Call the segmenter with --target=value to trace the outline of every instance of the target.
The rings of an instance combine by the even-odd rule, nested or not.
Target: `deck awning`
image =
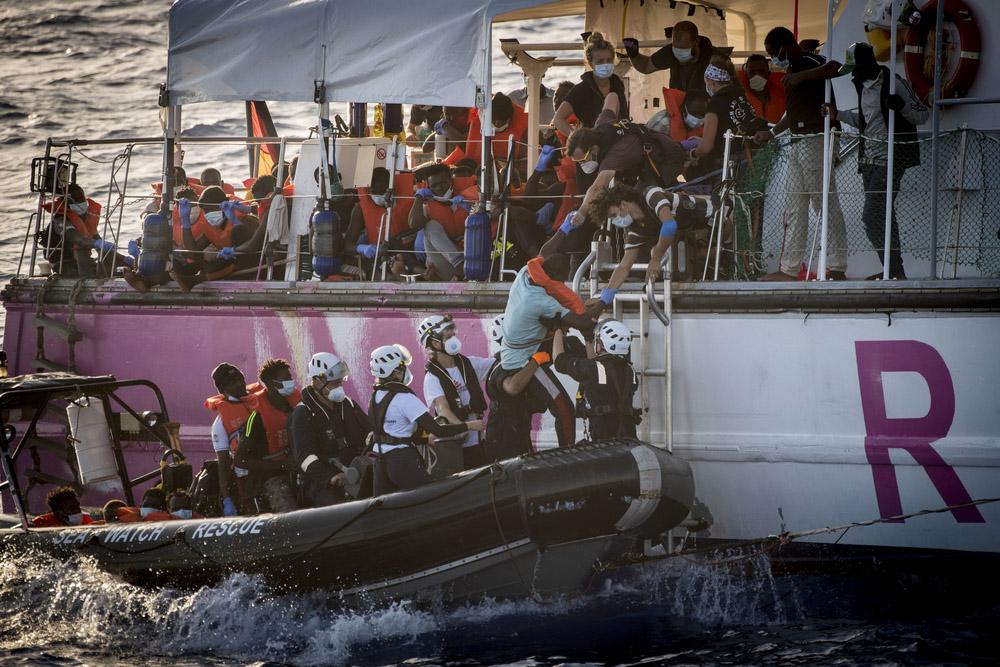
[[[314,80],[325,80],[327,101],[359,101],[474,106],[477,86],[487,90],[490,24],[497,15],[545,4],[544,0],[270,0],[177,0],[170,9],[167,82],[171,105],[210,101],[241,101],[257,99],[277,101],[314,101]]]

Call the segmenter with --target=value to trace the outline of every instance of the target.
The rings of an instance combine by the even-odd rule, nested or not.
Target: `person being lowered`
[[[438,438],[448,438],[483,429],[483,422],[478,419],[452,424],[439,424],[429,413],[426,406],[408,386],[413,380],[408,367],[413,357],[402,345],[384,345],[371,352],[370,369],[376,381],[370,403],[369,416],[374,437],[374,450],[377,456],[374,473],[374,492],[376,496],[397,491],[414,489],[431,481],[431,477],[416,445],[421,432],[429,433]]]

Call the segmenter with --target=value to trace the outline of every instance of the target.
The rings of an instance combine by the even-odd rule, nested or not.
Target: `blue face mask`
[[[89,205],[87,201],[82,202],[70,204],[70,209],[78,215],[84,215],[88,211]]]
[[[595,75],[599,78],[610,78],[614,72],[614,65],[611,63],[602,63],[594,66],[593,70]]]
[[[172,515],[177,518],[183,520],[190,520],[193,515],[193,511],[190,509],[180,509],[173,512],[172,511]]]

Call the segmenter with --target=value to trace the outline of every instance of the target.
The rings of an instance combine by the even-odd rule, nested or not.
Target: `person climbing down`
[[[408,368],[412,358],[407,350],[400,345],[384,345],[371,352],[370,371],[376,379],[369,407],[369,416],[374,437],[376,459],[374,477],[374,492],[376,496],[396,491],[413,489],[430,482],[432,478],[417,448],[417,440],[422,430],[439,438],[446,438],[483,430],[483,422],[477,419],[455,424],[439,424],[429,413],[426,407],[408,386],[413,380]]]
[[[633,406],[634,395],[638,385],[637,378],[629,359],[632,333],[628,327],[618,320],[608,319],[599,324],[596,334],[586,348],[586,356],[566,352],[566,336],[561,330],[556,330],[553,342],[553,360],[556,370],[571,377],[579,383],[577,398],[577,415],[585,419],[588,440],[595,441],[619,437],[635,438],[639,415]]]
[[[212,444],[218,460],[219,494],[222,505],[223,516],[234,516],[239,513],[237,501],[241,500],[240,484],[244,481],[239,479],[233,467],[233,455],[237,449],[243,428],[250,416],[254,399],[252,393],[261,388],[256,384],[247,387],[245,377],[241,371],[229,363],[220,363],[212,372],[212,380],[219,393],[210,397],[205,400],[205,407],[217,415],[211,427]]]

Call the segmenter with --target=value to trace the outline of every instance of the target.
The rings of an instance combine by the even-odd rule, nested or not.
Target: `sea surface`
[[[998,600],[982,599],[974,590],[944,590],[944,606],[893,588],[876,600],[865,582],[833,577],[773,576],[767,559],[751,553],[735,562],[712,555],[654,564],[618,574],[577,598],[551,601],[487,601],[459,607],[415,605],[405,601],[376,608],[343,608],[327,594],[274,595],[255,579],[235,575],[219,585],[197,591],[147,590],[127,585],[81,561],[62,563],[46,558],[0,558],[0,663],[26,665],[347,665],[556,665],[749,664],[836,665],[995,664],[1000,653]],[[165,76],[168,1],[3,0],[0,11],[0,283],[15,273],[35,199],[28,191],[31,158],[42,155],[46,137],[125,138],[160,134],[156,89]],[[159,179],[160,150],[136,148],[128,179],[131,199],[122,223],[124,239],[136,234],[149,183]],[[184,108],[184,132],[201,136],[244,133],[243,106],[202,104]],[[248,172],[245,150],[234,146],[223,148],[188,147],[184,165],[192,176],[209,166],[218,167],[227,181],[239,182]],[[530,41],[570,41],[583,29],[582,16],[497,27],[494,35]],[[106,203],[110,165],[115,149],[83,150],[78,180],[99,202]],[[315,120],[312,104],[275,104],[271,107],[279,134],[300,135]],[[520,73],[498,54],[494,66],[496,89],[508,90],[521,86]],[[578,73],[561,69],[545,79],[549,86]]]

